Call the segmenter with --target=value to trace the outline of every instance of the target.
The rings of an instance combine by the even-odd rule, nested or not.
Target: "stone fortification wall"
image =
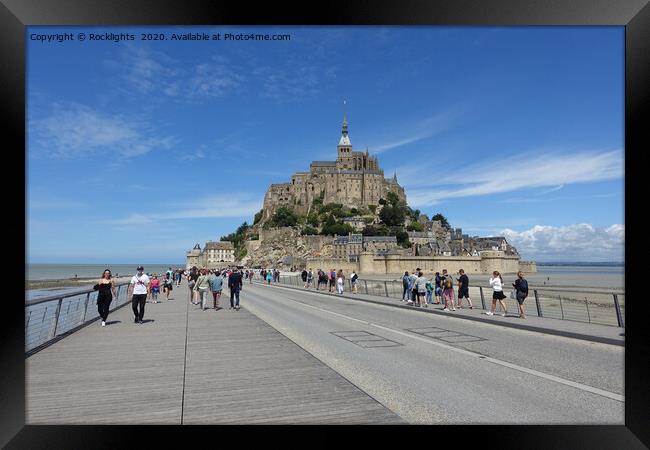
[[[533,273],[537,272],[537,267],[535,262],[533,261],[520,261],[519,264],[519,270],[520,270],[526,273]]]
[[[358,272],[358,264],[355,262],[347,262],[349,261],[335,258],[307,258],[309,259],[299,260],[300,266],[297,267],[301,270],[304,268],[308,269],[312,268],[314,272],[320,269],[326,271],[333,268],[337,271],[342,269],[346,275],[350,274],[353,270]]]
[[[428,274],[439,272],[446,268],[450,273],[455,273],[462,268],[469,274],[489,274],[496,269],[503,274],[515,274],[519,269],[519,257],[496,252],[483,252],[481,257],[443,256],[410,256],[394,255],[378,256],[366,253],[361,254],[359,260],[359,273],[366,275],[371,274],[376,274],[380,275],[404,273],[406,271],[411,272],[418,267]]]

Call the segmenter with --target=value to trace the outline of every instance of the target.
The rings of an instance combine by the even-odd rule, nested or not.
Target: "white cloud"
[[[624,260],[624,235],[625,227],[621,224],[615,224],[607,228],[596,228],[589,224],[582,223],[558,227],[537,225],[526,231],[518,232],[506,228],[500,231],[501,235],[505,236],[509,243],[516,247],[523,259],[531,259],[541,261],[599,261],[618,262]]]
[[[409,204],[416,206],[434,205],[445,199],[486,195],[514,191],[527,188],[534,188],[619,179],[624,176],[624,158],[621,150],[568,153],[550,152],[539,154],[523,154],[495,161],[491,160],[464,167],[461,174],[454,170],[435,178],[425,175],[433,169],[429,164],[405,168],[413,175],[407,178],[405,185],[408,190]],[[438,189],[444,185],[452,186],[447,189]],[[422,176],[413,176],[414,172]]]
[[[67,158],[83,156],[99,153],[116,153],[122,156],[131,157],[147,153],[156,148],[169,148],[174,140],[171,136],[157,136],[145,122],[131,120],[126,117],[116,114],[107,114],[77,103],[54,103],[51,114],[43,119],[32,120],[29,122],[34,148],[30,142],[29,150],[41,154],[46,152],[49,156]]]
[[[221,195],[200,198],[180,203],[166,203],[164,213],[138,214],[133,213],[124,218],[113,220],[113,225],[130,225],[137,226],[154,224],[161,221],[174,220],[206,218],[239,217],[251,216],[258,212],[261,208],[263,200],[260,196],[249,194],[241,194],[225,192]]]

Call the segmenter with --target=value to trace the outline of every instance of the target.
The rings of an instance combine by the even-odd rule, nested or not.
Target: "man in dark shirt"
[[[230,290],[230,303],[231,305],[230,310],[234,309],[238,311],[240,308],[239,304],[240,300],[240,291],[243,286],[243,282],[241,273],[236,269],[234,269],[233,273],[229,276],[228,281],[228,286]],[[236,297],[236,302],[233,301]]]
[[[469,304],[469,308],[473,310],[473,306],[469,294],[469,280],[463,269],[460,269],[459,272],[460,276],[457,280],[459,284],[458,287],[458,308],[462,308],[462,299],[466,298]]]

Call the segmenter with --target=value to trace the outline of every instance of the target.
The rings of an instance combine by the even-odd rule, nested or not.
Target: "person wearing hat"
[[[142,324],[147,296],[150,294],[150,279],[144,272],[143,266],[138,266],[136,275],[132,277],[129,287],[130,295],[132,295],[132,307],[135,317],[135,323]]]

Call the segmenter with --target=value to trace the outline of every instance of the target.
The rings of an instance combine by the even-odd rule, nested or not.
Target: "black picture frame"
[[[633,280],[636,292],[641,275],[641,222],[638,218],[644,203],[640,193],[643,167],[641,158],[648,148],[644,133],[648,117],[650,68],[650,9],[647,0],[468,0],[446,1],[396,0],[344,2],[322,1],[316,4],[265,2],[253,7],[246,2],[143,0],[2,0],[0,7],[0,46],[3,57],[0,84],[4,117],[5,154],[10,158],[5,168],[25,168],[25,27],[32,25],[223,25],[227,24],[402,25],[470,25],[474,26],[541,25],[616,25],[625,27],[625,131],[626,259],[631,258],[625,269],[626,280]],[[528,426],[360,427],[350,431],[362,430],[382,440],[390,434],[400,433],[401,445],[412,445],[422,438],[426,446],[443,442],[442,432],[453,439],[453,446],[474,442],[482,447],[515,448],[549,448],[630,449],[650,446],[648,368],[648,327],[641,322],[648,314],[634,296],[626,306],[625,389],[625,426]],[[13,291],[15,284],[10,277],[11,290],[5,299],[6,310],[3,324],[0,328],[2,352],[2,384],[0,392],[0,443],[7,448],[121,448],[156,439],[168,442],[176,436],[194,441],[204,437],[213,442],[223,437],[226,426],[215,432],[211,427],[75,426],[25,426],[25,370],[23,306],[13,299],[19,295]],[[19,181],[27,182],[24,169],[23,177],[5,186],[6,198],[14,209],[7,217],[13,234],[26,225],[24,211],[27,196],[12,196]],[[11,270],[26,252],[18,239],[10,239]],[[319,444],[343,445],[335,434],[318,430]],[[237,446],[251,443],[257,433],[242,433],[239,428]],[[266,441],[285,429],[265,427],[260,433]],[[305,437],[316,437],[308,432]]]

